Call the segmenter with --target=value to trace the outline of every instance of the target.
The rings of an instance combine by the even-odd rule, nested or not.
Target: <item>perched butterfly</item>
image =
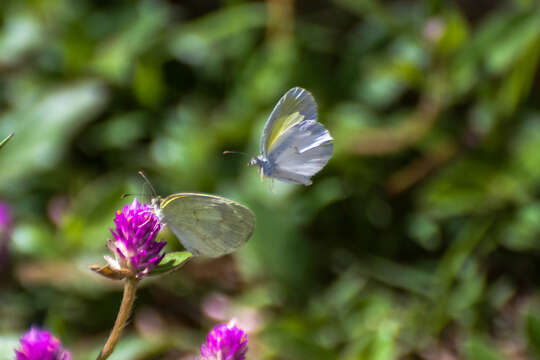
[[[181,193],[169,195],[165,199],[158,196],[146,177],[140,173],[150,186],[154,194],[151,205],[156,215],[162,223],[166,224],[188,251],[195,255],[211,257],[216,257],[233,252],[247,242],[253,233],[255,225],[255,216],[248,208],[230,199],[214,195],[199,193]]]
[[[265,176],[277,179],[286,182],[307,185],[312,185],[311,177],[321,170],[331,158],[333,151],[333,139],[328,131],[317,120],[317,105],[312,95],[307,91],[299,87],[295,87],[286,92],[275,106],[265,125],[260,143],[260,155],[251,159],[249,165],[259,167],[259,172],[261,179]]]

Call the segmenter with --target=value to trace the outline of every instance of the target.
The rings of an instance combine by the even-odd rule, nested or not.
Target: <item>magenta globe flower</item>
[[[247,344],[248,338],[247,333],[234,325],[234,320],[226,324],[218,325],[211,330],[206,339],[206,343],[202,345],[200,350],[201,354],[201,360],[244,360],[247,352]]]
[[[12,229],[13,221],[13,217],[12,213],[11,208],[8,204],[4,202],[0,202],[0,234],[5,233],[10,233]]]
[[[71,354],[62,348],[60,340],[53,336],[47,330],[42,330],[36,327],[32,327],[27,333],[23,335],[20,341],[21,345],[20,350],[15,350],[16,356],[16,360],[71,360]]]
[[[6,264],[9,256],[8,249],[8,244],[10,240],[13,229],[13,217],[12,213],[11,208],[7,203],[0,202],[0,270],[2,270]]]
[[[167,243],[154,241],[161,227],[159,220],[153,213],[151,207],[145,204],[141,204],[135,199],[130,205],[126,205],[121,211],[118,211],[114,220],[116,228],[110,230],[114,238],[108,241],[107,246],[115,256],[114,259],[108,256],[104,256],[111,268],[118,270],[123,269],[128,269],[133,272],[137,278],[141,278],[147,274],[160,263],[164,256],[161,252]]]

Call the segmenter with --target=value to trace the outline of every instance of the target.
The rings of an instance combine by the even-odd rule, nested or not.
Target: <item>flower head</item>
[[[0,270],[2,270],[7,262],[7,258],[9,257],[8,246],[11,236],[13,229],[13,217],[12,213],[11,208],[7,203],[0,202]]]
[[[158,265],[165,255],[160,253],[167,242],[157,242],[155,239],[161,227],[159,220],[153,213],[151,207],[145,204],[141,204],[135,199],[130,205],[126,205],[121,211],[118,211],[114,220],[116,228],[110,230],[114,238],[108,241],[107,246],[115,256],[115,260],[106,255],[105,258],[111,267],[115,269],[129,269],[134,272],[138,278],[145,276],[151,270]]]
[[[206,339],[206,343],[201,346],[201,360],[244,360],[247,350],[247,345],[248,337],[246,333],[235,325],[233,320],[227,324],[218,325],[211,330]]]
[[[12,229],[13,223],[13,218],[11,208],[7,203],[1,202],[0,203],[0,234],[5,233],[10,233]]]
[[[21,345],[20,350],[15,350],[16,356],[16,360],[71,360],[71,356],[70,353],[62,348],[60,340],[53,336],[47,330],[42,330],[36,327],[32,327],[27,333],[23,335],[20,341]]]

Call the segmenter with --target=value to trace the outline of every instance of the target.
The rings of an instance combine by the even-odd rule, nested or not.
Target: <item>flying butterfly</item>
[[[311,93],[299,87],[295,87],[286,92],[275,106],[265,124],[260,142],[260,155],[252,158],[248,165],[258,167],[261,179],[266,176],[290,183],[309,185],[313,184],[311,178],[324,167],[333,154],[333,139],[328,131],[321,123],[317,122],[317,105]]]
[[[154,212],[160,221],[168,226],[170,230],[174,233],[186,250],[195,255],[210,257],[218,257],[233,252],[245,244],[253,233],[255,225],[255,216],[248,208],[232,200],[215,195],[200,193],[179,193],[170,195],[164,198],[160,197],[144,174],[139,172],[151,188],[153,193],[151,204]]]

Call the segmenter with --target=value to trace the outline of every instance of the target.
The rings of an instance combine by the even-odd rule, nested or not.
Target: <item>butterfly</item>
[[[158,196],[152,199],[151,205],[160,222],[166,224],[188,251],[195,255],[210,257],[216,257],[230,253],[236,250],[246,243],[253,233],[255,225],[255,216],[248,208],[232,200],[215,195],[200,193],[178,193],[162,198]]]
[[[250,166],[258,167],[261,180],[266,176],[290,183],[312,185],[311,177],[321,170],[333,155],[333,139],[327,129],[317,121],[317,105],[311,93],[299,87],[295,87],[286,92],[274,107],[264,127],[260,142],[260,155],[252,158],[249,163]]]
[[[151,188],[153,195],[150,205],[161,223],[165,224],[174,233],[186,250],[195,255],[210,257],[218,257],[233,252],[245,244],[254,232],[255,224],[255,217],[250,209],[232,200],[220,196],[201,193],[179,193],[170,195],[164,198],[158,196],[154,188],[143,173],[139,172]]]

